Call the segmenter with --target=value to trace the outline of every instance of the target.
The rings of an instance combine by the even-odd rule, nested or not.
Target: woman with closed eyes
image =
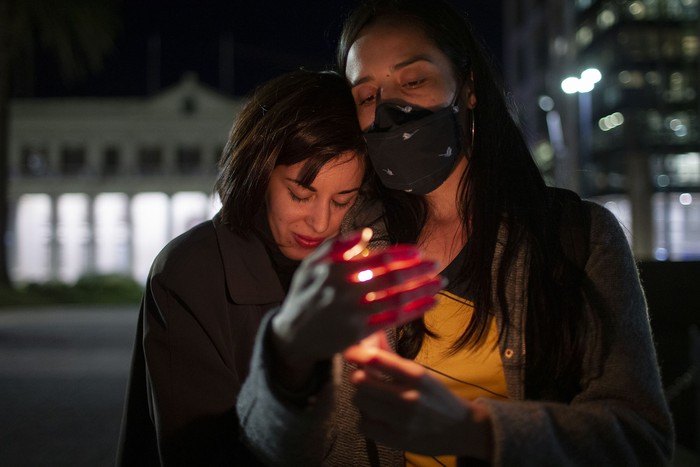
[[[431,277],[434,263],[422,260],[414,247],[383,250],[374,255],[361,252],[370,240],[367,230],[338,237],[345,217],[361,196],[367,171],[366,148],[356,117],[355,106],[346,80],[335,73],[300,70],[283,75],[259,86],[236,120],[222,157],[216,189],[223,206],[218,214],[171,241],[156,257],[149,274],[141,306],[117,460],[118,466],[163,466],[261,465],[240,439],[235,406],[239,391],[247,376],[256,333],[269,325],[273,314],[277,324],[307,343],[304,353],[289,353],[287,358],[325,360],[333,353],[323,343],[329,340],[347,346],[382,326],[369,323],[374,313],[410,305],[406,320],[430,307],[440,281]],[[363,297],[399,286],[406,280],[419,282],[408,290],[362,304],[363,319],[349,321]],[[359,272],[377,269],[396,258],[409,262],[397,274],[356,281]],[[299,317],[302,310],[305,316],[326,315],[322,336],[309,333]],[[289,377],[315,375],[315,367]],[[379,240],[380,229],[375,224],[375,240]]]

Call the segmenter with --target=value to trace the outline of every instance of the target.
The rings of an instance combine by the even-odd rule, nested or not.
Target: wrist
[[[469,430],[469,438],[470,456],[482,460],[491,461],[493,457],[494,443],[490,409],[487,404],[476,402],[469,402],[469,424],[473,428]]]
[[[288,326],[276,315],[272,320],[267,339],[271,357],[271,377],[273,382],[285,392],[294,393],[308,387],[312,378],[316,361],[312,359],[304,358],[295,346],[300,345],[289,338]]]

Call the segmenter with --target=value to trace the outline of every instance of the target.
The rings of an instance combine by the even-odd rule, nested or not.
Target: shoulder
[[[550,193],[560,210],[562,229],[570,231],[576,229],[581,231],[580,240],[587,238],[590,245],[610,243],[615,244],[626,241],[622,225],[612,212],[600,204],[593,201],[582,199],[574,191],[558,188],[549,188]]]
[[[185,269],[190,269],[194,266],[203,262],[208,263],[211,261],[212,255],[216,255],[218,252],[215,228],[212,220],[208,220],[195,226],[176,237],[166,244],[156,257],[153,263],[151,271],[151,275],[160,274],[176,271],[181,271]],[[183,268],[182,264],[187,264],[188,268]]]
[[[618,218],[609,210],[596,202],[585,200],[582,203],[588,213],[590,220],[590,242],[592,246],[597,245],[606,244],[619,245],[628,243],[625,234],[623,227]]]

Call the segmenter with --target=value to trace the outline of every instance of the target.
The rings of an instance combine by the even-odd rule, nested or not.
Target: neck
[[[468,165],[467,157],[462,157],[444,183],[425,197],[429,207],[428,218],[428,223],[445,224],[451,224],[458,221],[462,221],[460,210],[460,193],[459,186]]]
[[[427,195],[428,210],[426,222],[421,231],[418,242],[426,258],[437,261],[445,268],[461,250],[467,241],[466,230],[459,207],[460,195],[459,185],[468,164],[465,157],[457,165],[452,173],[440,187]]]

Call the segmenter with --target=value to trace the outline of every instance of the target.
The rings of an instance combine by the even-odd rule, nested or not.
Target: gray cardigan
[[[510,400],[476,399],[478,403],[487,404],[491,412],[494,444],[493,466],[599,465],[604,466],[669,465],[673,454],[673,425],[661,383],[645,300],[632,254],[619,222],[608,210],[594,203],[584,202],[591,215],[590,254],[584,270],[588,279],[587,306],[597,307],[602,319],[602,325],[589,334],[589,351],[584,363],[584,381],[590,381],[569,403],[525,400],[525,324],[528,280],[526,267],[527,251],[520,250],[516,266],[508,278],[507,299],[511,307],[511,325],[499,345]],[[403,465],[402,453],[367,441],[356,431],[357,413],[350,401],[352,389],[338,376],[305,404],[295,404],[277,395],[266,374],[267,362],[265,339],[268,326],[264,322],[257,339],[249,377],[242,388],[237,405],[245,442],[268,464],[277,465]],[[502,253],[504,243],[499,240],[494,265]],[[500,330],[502,310],[495,308]]]

